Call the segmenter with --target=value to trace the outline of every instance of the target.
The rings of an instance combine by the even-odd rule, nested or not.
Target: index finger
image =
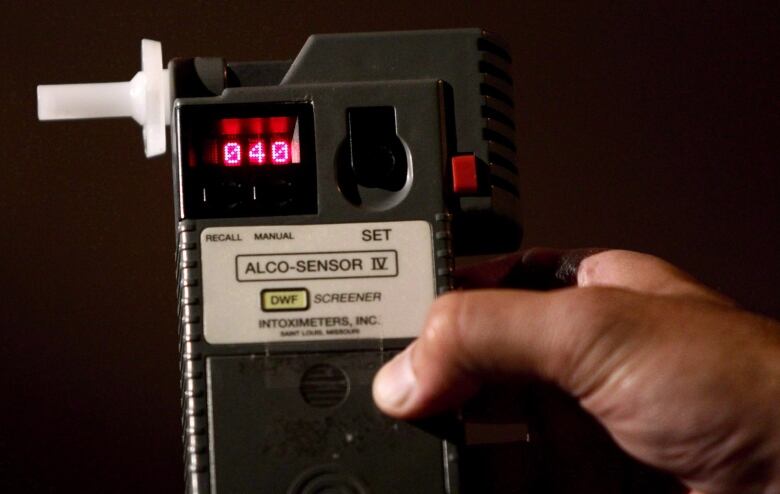
[[[696,281],[693,277],[669,263],[655,256],[625,250],[594,248],[572,249],[533,248],[484,262],[455,270],[456,285],[461,288],[516,288],[538,290],[546,290],[574,286],[584,287],[595,286],[614,287],[648,294],[691,297],[724,305],[734,305],[733,301]]]

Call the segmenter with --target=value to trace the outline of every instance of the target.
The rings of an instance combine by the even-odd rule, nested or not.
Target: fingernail
[[[400,410],[408,400],[412,393],[415,387],[417,382],[412,368],[410,347],[386,364],[378,373],[373,384],[373,392],[374,398],[378,405],[382,408],[394,410]]]

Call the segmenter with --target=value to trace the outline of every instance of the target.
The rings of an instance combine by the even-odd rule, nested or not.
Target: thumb
[[[475,393],[484,379],[494,380],[503,376],[534,375],[555,383],[579,398],[595,385],[590,381],[609,372],[604,364],[620,345],[627,345],[626,336],[606,337],[609,328],[618,328],[615,318],[623,317],[618,305],[621,298],[633,294],[609,288],[587,288],[562,290],[544,293],[513,290],[479,290],[446,294],[435,301],[420,337],[381,369],[374,382],[374,397],[378,406],[389,415],[404,418],[411,418],[434,413],[457,406]]]

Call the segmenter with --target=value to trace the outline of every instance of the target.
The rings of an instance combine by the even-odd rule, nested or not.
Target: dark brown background
[[[81,492],[181,492],[181,480],[170,158],[144,159],[139,128],[130,120],[38,124],[35,107],[35,84],[127,80],[138,68],[141,37],[162,40],[164,56],[220,55],[232,60],[293,58],[309,33],[478,26],[500,33],[513,47],[527,245],[614,246],[650,252],[671,260],[755,310],[779,317],[780,181],[777,152],[779,98],[777,70],[778,8],[738,2],[627,2],[623,5],[571,2],[351,1],[232,2],[226,5],[138,0],[126,6],[100,1],[72,3],[22,2],[5,5],[0,25],[1,67],[0,192],[1,222],[0,373],[0,490],[4,492],[64,492],[77,485]]]

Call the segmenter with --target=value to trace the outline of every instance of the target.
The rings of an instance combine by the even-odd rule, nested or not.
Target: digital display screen
[[[300,138],[298,130],[298,118],[293,116],[272,116],[268,117],[236,118],[222,118],[214,122],[212,135],[203,140],[202,163],[230,167],[271,165],[278,166],[300,164]]]
[[[180,144],[179,170],[183,200],[180,204],[182,218],[207,218],[315,214],[317,209],[316,168],[313,113],[310,103],[255,103],[251,104],[220,104],[181,106],[178,110]]]

